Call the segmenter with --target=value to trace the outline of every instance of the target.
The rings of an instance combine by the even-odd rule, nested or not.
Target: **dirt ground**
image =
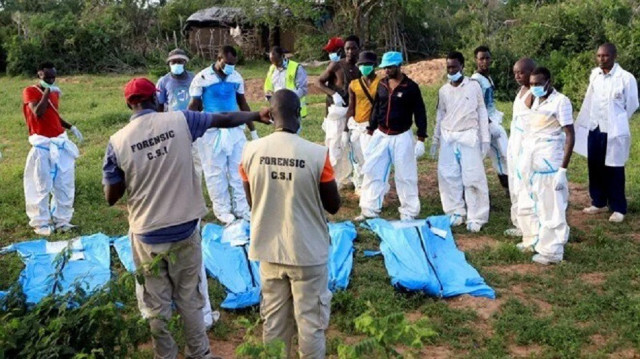
[[[404,73],[420,85],[426,86],[441,83],[445,74],[445,59],[433,59],[410,64],[402,68]],[[264,93],[263,89],[264,83],[264,77],[245,80],[245,95],[248,101],[260,101],[264,99]],[[309,76],[308,81],[310,95],[323,94],[314,84],[318,76]],[[383,71],[378,71],[378,75],[383,75]]]

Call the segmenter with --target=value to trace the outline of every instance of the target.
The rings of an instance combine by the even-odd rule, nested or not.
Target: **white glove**
[[[488,154],[490,147],[490,143],[488,142],[482,142],[481,147],[482,154],[483,158]]]
[[[341,148],[344,149],[348,148],[349,142],[349,132],[347,131],[343,131],[341,135],[341,139],[340,144],[341,144]]]
[[[568,188],[567,172],[566,168],[564,168],[560,167],[554,176],[552,184],[553,184],[555,190],[557,191],[561,191],[567,188]]]
[[[438,144],[436,143],[432,143],[430,150],[430,154],[431,158],[435,160],[437,156]]]
[[[414,153],[416,158],[418,158],[422,157],[425,153],[425,146],[423,141],[417,141],[414,147]]]
[[[257,130],[252,130],[254,131],[250,131],[251,138],[252,140],[256,140],[259,139],[259,134],[258,136]]]
[[[83,142],[84,140],[84,138],[82,134],[76,126],[72,126],[70,129],[70,130],[73,134],[78,140],[79,142]]]
[[[341,95],[337,92],[335,92],[332,96],[333,102],[335,106],[345,106],[345,104],[344,100]]]

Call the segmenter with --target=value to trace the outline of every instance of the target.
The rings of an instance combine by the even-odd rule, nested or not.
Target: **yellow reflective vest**
[[[289,60],[286,71],[285,82],[285,86],[287,89],[295,91],[296,89],[295,79],[299,63]],[[264,85],[264,89],[265,93],[274,91],[274,87],[272,81],[272,76],[275,69],[275,65],[271,65],[268,71],[265,81]],[[301,109],[301,116],[306,118],[307,114],[306,96],[300,97]]]

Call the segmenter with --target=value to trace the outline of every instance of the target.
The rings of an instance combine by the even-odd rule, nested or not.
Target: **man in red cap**
[[[348,87],[352,80],[359,79],[361,75],[356,65],[360,49],[360,39],[352,34],[345,39],[343,48],[345,55],[345,59],[332,59],[328,67],[316,80],[316,86],[323,92],[327,94],[326,107],[326,117],[322,126],[325,133],[325,144],[329,149],[330,160],[335,172],[337,184],[341,187],[348,183],[352,170],[352,166],[349,160],[349,135],[345,130],[347,119],[347,108],[349,100]],[[339,50],[338,46],[343,42],[338,38],[332,38],[324,49],[330,53],[330,57]]]
[[[103,168],[103,181],[105,197],[109,205],[113,205],[127,192],[129,232],[135,266],[141,270],[144,278],[142,301],[148,312],[155,358],[177,358],[178,348],[168,329],[167,324],[172,314],[171,306],[174,302],[183,321],[186,347],[183,356],[190,358],[214,358],[210,350],[202,314],[206,293],[202,293],[197,289],[201,273],[202,255],[199,219],[207,213],[202,193],[201,185],[194,167],[191,148],[192,142],[203,135],[208,128],[226,128],[239,126],[252,121],[270,123],[268,109],[258,112],[234,112],[222,114],[210,114],[190,111],[156,112],[158,103],[155,84],[144,78],[133,78],[125,87],[124,92],[127,105],[133,112],[130,122],[110,138],[107,148]]]
[[[75,160],[79,154],[76,145],[70,141],[65,131],[67,128],[81,143],[84,138],[77,128],[64,120],[59,114],[58,107],[61,90],[55,85],[56,75],[56,70],[52,62],[45,62],[39,66],[37,72],[39,80],[38,84],[26,87],[23,91],[23,112],[29,131],[29,142],[32,146],[27,157],[24,174],[24,187],[26,212],[30,220],[29,225],[34,228],[34,232],[39,235],[48,236],[55,230],[65,232],[75,227],[70,223],[74,211],[73,207],[75,187]]]

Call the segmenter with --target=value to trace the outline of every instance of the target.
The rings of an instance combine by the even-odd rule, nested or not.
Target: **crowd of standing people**
[[[413,220],[421,214],[417,160],[426,153],[427,115],[420,87],[403,72],[403,54],[393,51],[384,53],[379,63],[375,52],[363,51],[358,37],[331,38],[324,48],[331,61],[314,85],[327,95],[323,126],[326,147],[304,139],[303,125],[308,113],[308,78],[304,67],[286,56],[286,50],[274,46],[269,55],[271,64],[263,88],[269,107],[252,113],[246,100],[243,77],[236,68],[238,55],[232,46],[221,47],[215,63],[195,74],[185,69],[190,59],[182,49],[171,50],[166,61],[170,71],[155,84],[144,78],[134,78],[124,86],[124,100],[132,112],[129,123],[109,138],[102,169],[105,197],[110,206],[126,195],[130,236],[135,264],[142,270],[144,282],[138,284],[138,301],[153,331],[153,347],[156,358],[176,358],[179,350],[166,325],[174,304],[183,319],[187,358],[214,358],[205,331],[211,320],[202,259],[200,220],[207,212],[201,186],[203,177],[217,219],[226,225],[238,220],[251,221],[250,259],[260,263],[264,341],[283,340],[290,354],[293,335],[297,332],[300,358],[322,358],[325,354],[325,333],[329,323],[331,295],[327,283],[329,237],[325,211],[334,215],[341,206],[339,190],[352,183],[359,200],[360,221],[380,215],[392,170],[400,203],[399,220]],[[566,215],[569,197],[567,171],[573,151],[588,156],[590,206],[583,211],[588,215],[612,210],[611,222],[622,222],[627,210],[624,169],[631,145],[629,120],[638,107],[637,80],[616,63],[617,47],[606,42],[596,52],[598,67],[592,71],[586,96],[575,122],[571,101],[554,88],[552,72],[526,57],[513,64],[513,76],[520,86],[514,99],[509,136],[502,125],[504,115],[495,107],[490,48],[481,45],[474,51],[475,71],[467,77],[463,53],[452,51],[446,58],[447,82],[437,91],[435,124],[429,153],[437,162],[438,186],[442,207],[452,226],[465,225],[469,232],[479,232],[490,219],[490,198],[483,158],[490,157],[499,181],[510,197],[512,225],[504,234],[522,238],[518,250],[534,253],[532,261],[546,265],[561,262],[569,233]],[[64,131],[69,130],[80,142],[84,139],[79,129],[63,119],[58,111],[61,91],[56,85],[56,69],[51,62],[38,67],[38,82],[23,90],[23,110],[32,147],[28,155],[24,175],[26,212],[36,235],[70,230],[75,190],[74,163],[80,152]],[[260,139],[253,123],[273,126],[273,133]],[[170,252],[175,260],[164,259],[151,270],[147,264]],[[247,142],[245,127],[249,130],[251,141]]]

